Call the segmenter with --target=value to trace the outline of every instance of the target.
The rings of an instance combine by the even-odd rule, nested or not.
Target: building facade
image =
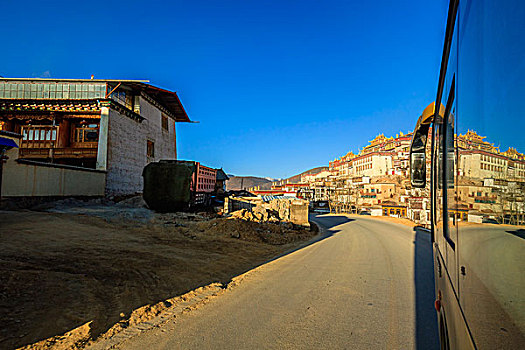
[[[20,79],[0,78],[0,129],[22,134],[18,156],[20,160],[29,160],[39,163],[73,166],[80,168],[94,169],[106,172],[105,195],[127,195],[141,192],[143,187],[142,172],[145,165],[154,161],[177,158],[176,133],[175,123],[190,121],[176,93],[153,86],[145,81],[129,80],[70,79]]]

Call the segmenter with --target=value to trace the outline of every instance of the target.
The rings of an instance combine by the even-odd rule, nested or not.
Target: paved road
[[[415,231],[410,227],[381,220],[376,218],[338,215],[322,215],[315,219],[327,229],[327,238],[276,260],[251,274],[238,286],[200,308],[171,321],[160,329],[149,331],[122,344],[118,348],[129,349],[372,349],[437,349],[438,341],[435,320],[432,260],[429,233]]]

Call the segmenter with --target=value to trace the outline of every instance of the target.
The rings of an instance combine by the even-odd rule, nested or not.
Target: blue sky
[[[423,0],[401,1],[201,1],[53,2],[4,0],[0,3],[2,42],[0,61],[0,77],[19,77],[88,78],[93,74],[99,79],[149,79],[154,85],[177,91],[191,119],[200,124],[177,124],[179,158],[197,160],[209,166],[220,167],[233,174],[278,177],[287,177],[312,167],[324,165],[351,150],[355,152],[380,132],[390,136],[411,130],[421,112],[435,97],[446,15],[447,1]]]

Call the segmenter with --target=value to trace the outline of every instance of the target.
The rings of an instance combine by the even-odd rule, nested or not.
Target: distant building
[[[262,189],[261,190],[260,186],[255,186],[247,190],[252,193],[256,195],[267,196],[278,196],[293,197],[302,198],[302,189],[307,188],[309,185],[305,184],[286,183],[281,185],[272,185],[270,190]]]
[[[460,135],[456,137],[459,150],[459,162],[458,166],[459,176],[464,176],[469,178],[482,179],[486,178],[503,179],[525,181],[525,155],[519,153],[514,148],[510,148],[505,152],[500,152],[498,148],[488,142],[484,141],[485,137],[480,136],[475,132],[470,130],[464,135]]]
[[[220,169],[216,169],[216,180],[215,191],[218,193],[224,193],[226,190],[226,181],[230,179],[221,167]]]

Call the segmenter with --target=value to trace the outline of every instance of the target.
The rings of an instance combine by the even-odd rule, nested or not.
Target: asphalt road
[[[249,274],[241,284],[198,309],[174,319],[158,329],[151,330],[127,341],[118,347],[125,349],[377,349],[438,349],[436,318],[433,307],[434,287],[432,256],[429,234],[406,226],[368,217],[335,215],[322,215],[315,218],[326,230],[326,238],[276,260]]]

